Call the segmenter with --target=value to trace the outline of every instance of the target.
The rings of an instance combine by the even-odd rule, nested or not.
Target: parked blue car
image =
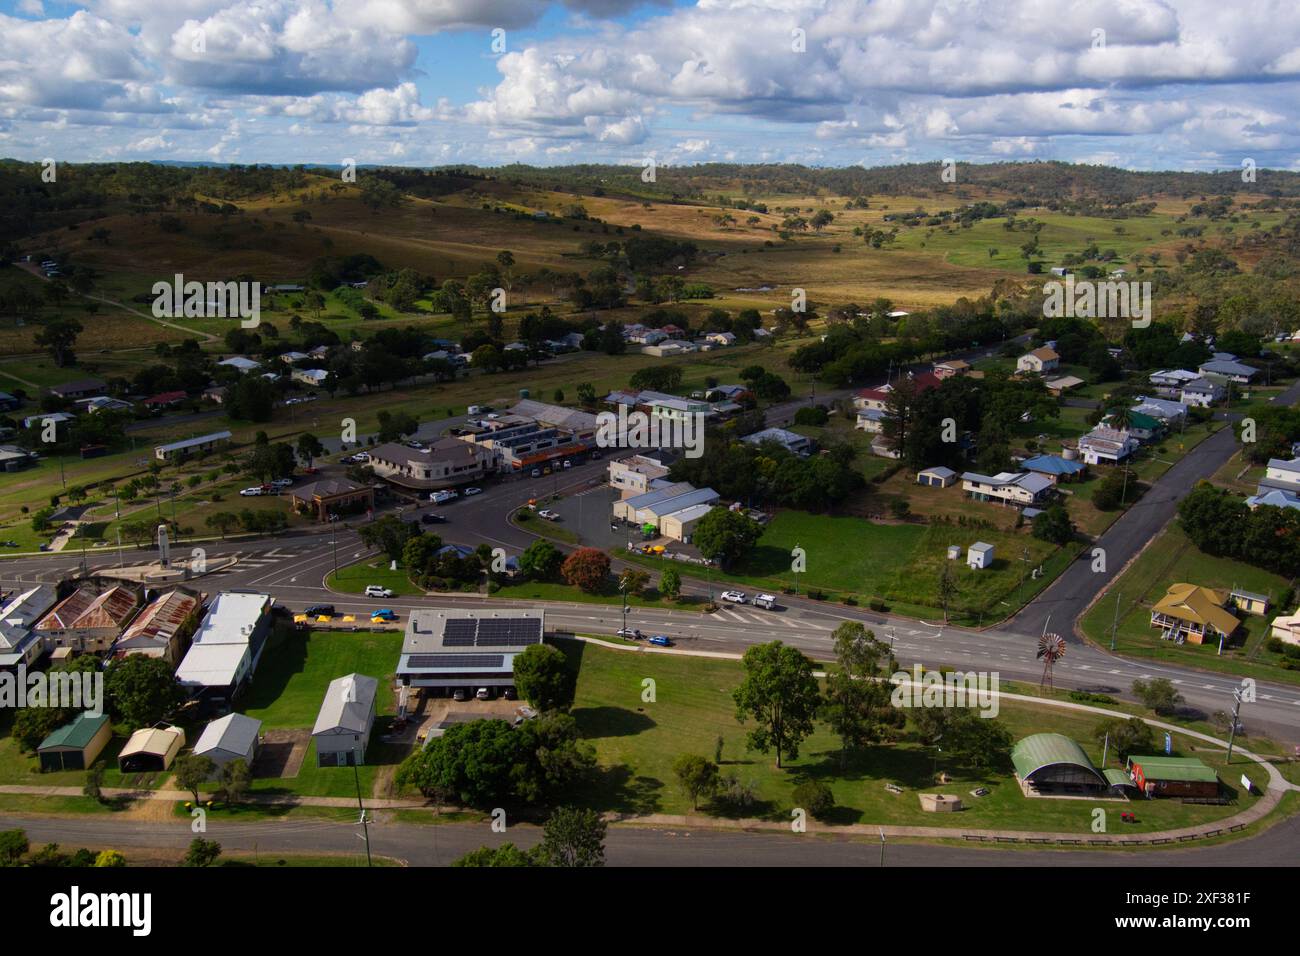
[[[671,647],[674,643],[671,639],[663,635],[655,635],[648,640],[650,644],[663,647]]]

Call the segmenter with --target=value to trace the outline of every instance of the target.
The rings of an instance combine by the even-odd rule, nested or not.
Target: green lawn
[[[296,631],[282,638],[273,638],[264,651],[256,676],[241,704],[241,713],[263,721],[264,729],[311,728],[319,711],[323,694],[330,681],[354,671],[380,680],[378,711],[381,715],[395,713],[395,697],[391,686],[403,638],[402,632],[370,630],[352,632]]]
[[[1177,645],[1159,637],[1160,631],[1150,626],[1150,607],[1162,598],[1170,584],[1183,582],[1223,589],[1237,587],[1268,595],[1274,601],[1290,589],[1290,582],[1280,576],[1243,563],[1204,554],[1195,547],[1175,522],[1157,537],[1082,620],[1081,626],[1087,637],[1108,647],[1118,599],[1117,651],[1128,656],[1186,664],[1249,677],[1300,683],[1300,671],[1288,671],[1276,666],[1282,658],[1264,648],[1269,622],[1275,615],[1292,609],[1273,607],[1265,617],[1238,613],[1244,625],[1220,657],[1217,643]]]
[[[727,572],[713,571],[714,581],[741,583],[774,590],[794,585],[792,553],[797,546],[805,552],[806,566],[796,581],[801,592],[816,589],[865,598],[884,594],[897,571],[905,564],[924,534],[924,526],[908,524],[881,524],[857,517],[817,515],[785,510],[772,518],[755,548]],[[704,578],[704,570],[682,564],[681,572]],[[664,561],[647,559],[656,569],[667,565]]]
[[[377,585],[391,589],[398,596],[417,596],[425,593],[422,589],[413,584],[400,564],[395,570],[391,568],[391,562],[386,557],[378,559],[366,559],[340,568],[337,574],[331,572],[326,579],[326,586],[336,591],[351,594],[363,594],[368,585]]]
[[[868,748],[841,767],[838,741],[823,724],[801,747],[799,756],[777,771],[774,756],[746,751],[746,728],[737,723],[730,694],[740,681],[740,665],[733,661],[631,653],[566,641],[561,648],[581,666],[573,714],[584,736],[595,745],[602,771],[582,799],[588,805],[625,812],[688,813],[692,806],[675,781],[670,765],[683,752],[713,757],[717,737],[723,736],[722,774],[734,773],[755,785],[761,802],[745,814],[788,821],[794,787],[805,778],[821,779],[833,789],[837,805],[830,822],[1076,831],[1087,837],[1094,806],[1106,806],[1117,829],[1120,810],[1135,810],[1140,821],[1124,830],[1136,834],[1229,816],[1258,799],[1235,790],[1236,804],[1224,807],[1185,805],[1174,801],[1124,802],[1025,798],[1006,769],[981,773],[965,770],[939,754],[938,769],[951,775],[950,784],[934,785],[935,751],[910,739]],[[1003,704],[999,716],[1015,738],[1052,730],[1072,736],[1099,764],[1102,750],[1090,737],[1098,717],[1016,702]],[[1217,769],[1228,788],[1235,787],[1242,771],[1261,784],[1267,776],[1257,765],[1239,759],[1225,771],[1220,750],[1195,751],[1195,755]],[[969,808],[957,814],[928,814],[919,808],[917,792],[945,792],[959,795]],[[656,701],[642,702],[643,680],[655,679]],[[1191,753],[1198,745],[1175,733],[1175,752]],[[975,798],[968,792],[981,786],[990,789],[987,797]],[[902,795],[885,790],[886,782],[903,787]]]

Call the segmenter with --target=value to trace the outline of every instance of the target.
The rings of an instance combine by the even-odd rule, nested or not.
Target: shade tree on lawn
[[[538,711],[567,710],[573,703],[576,681],[565,656],[558,648],[547,644],[533,644],[514,658],[514,681],[518,693]]]
[[[776,752],[776,766],[781,769],[783,757],[798,758],[800,744],[812,733],[821,697],[812,662],[796,648],[776,641],[750,647],[742,657],[743,680],[733,694],[737,720],[743,724],[749,719],[756,723],[746,736],[751,748],[762,753]]]

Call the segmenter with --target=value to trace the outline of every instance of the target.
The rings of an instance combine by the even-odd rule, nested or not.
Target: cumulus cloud
[[[1260,0],[1245,17],[1218,0],[803,0],[701,0],[680,7],[666,0],[173,0],[87,0],[71,15],[50,18],[40,0],[18,0],[15,17],[0,16],[0,116],[8,125],[6,143],[35,144],[50,131],[83,125],[151,127],[151,133],[112,144],[116,148],[191,150],[229,155],[275,144],[280,160],[312,160],[308,151],[343,137],[375,137],[372,154],[408,160],[493,162],[500,154],[537,161],[589,158],[623,162],[634,149],[687,162],[721,158],[850,162],[864,156],[888,161],[945,154],[971,159],[1030,155],[1179,157],[1204,164],[1242,151],[1292,164],[1300,142],[1292,121],[1300,77],[1300,8],[1288,0]],[[467,52],[495,76],[477,93],[445,97],[439,80],[458,81]],[[423,38],[433,34],[462,57],[422,62]],[[487,61],[487,32],[506,29],[508,53]],[[212,131],[236,129],[242,138],[212,145]],[[275,140],[292,126],[296,132],[287,144]],[[541,40],[529,29],[545,21]]]

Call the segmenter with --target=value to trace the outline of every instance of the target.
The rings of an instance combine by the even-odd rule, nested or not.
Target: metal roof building
[[[208,757],[219,767],[238,759],[243,759],[251,766],[256,754],[262,721],[237,713],[232,713],[212,721],[207,725],[194,745],[194,754]]]
[[[179,727],[172,726],[165,728],[141,728],[134,732],[118,755],[119,770],[126,773],[167,770],[185,743],[185,732]]]
[[[409,616],[396,674],[403,687],[437,688],[444,692],[456,688],[476,689],[480,687],[501,688],[512,686],[514,658],[543,640],[545,613],[540,609],[478,609],[428,608],[413,610]]]
[[[79,714],[69,723],[58,728],[46,737],[37,748],[42,771],[79,770],[89,768],[112,736],[111,724],[107,714],[92,714],[87,712]]]
[[[1040,733],[1023,738],[1013,748],[1011,757],[1017,776],[1024,786],[1040,794],[1065,794],[1096,793],[1109,789],[1109,781],[1097,769],[1080,745],[1069,737],[1054,733]]]
[[[375,715],[379,680],[369,676],[353,673],[332,681],[327,689],[312,732],[317,754],[317,766],[355,766],[364,764],[365,752]]]

